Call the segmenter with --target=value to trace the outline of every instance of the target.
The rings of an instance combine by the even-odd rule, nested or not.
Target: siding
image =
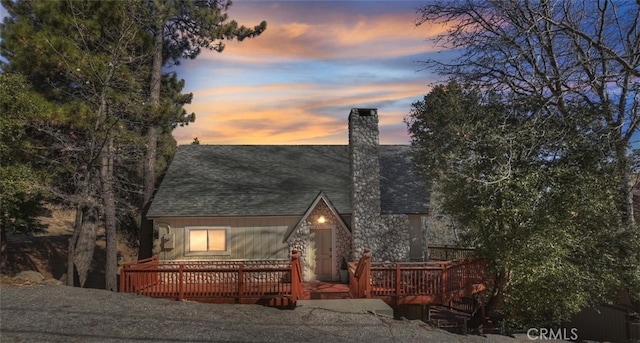
[[[626,318],[629,309],[624,308],[613,305],[603,305],[592,309],[585,309],[572,317],[572,319],[565,327],[576,328],[579,340],[607,341],[612,342],[624,342],[640,340],[640,323],[628,322]]]
[[[154,243],[159,256],[160,260],[232,260],[289,259],[290,252],[287,244],[282,242],[286,231],[297,223],[299,217],[286,217],[275,216],[271,217],[218,217],[178,218],[164,218],[154,220],[154,225],[160,238],[167,234],[171,234],[174,240],[172,249],[161,249],[160,239],[156,239]],[[185,227],[201,227],[228,227],[227,240],[229,255],[187,256]]]
[[[408,215],[409,219],[409,229],[410,249],[410,253],[409,257],[411,261],[422,261],[428,258],[425,253],[426,245],[424,241],[425,232],[424,215]]]

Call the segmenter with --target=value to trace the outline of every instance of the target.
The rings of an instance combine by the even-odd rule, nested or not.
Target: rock
[[[27,281],[33,283],[41,283],[45,278],[39,272],[35,271],[23,271],[14,277],[14,279],[18,280]]]
[[[47,279],[42,282],[42,283],[48,285],[64,285],[64,284],[61,280],[51,279]]]

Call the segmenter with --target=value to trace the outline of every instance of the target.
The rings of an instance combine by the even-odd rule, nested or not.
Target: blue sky
[[[186,82],[185,91],[194,93],[193,103],[186,110],[196,113],[196,121],[185,128],[175,129],[174,136],[180,145],[190,143],[196,136],[202,144],[347,144],[347,117],[350,109],[356,107],[378,108],[380,119],[380,139],[382,144],[407,144],[409,139],[403,119],[409,112],[412,104],[428,93],[436,79],[420,62],[436,54],[446,57],[446,52],[440,53],[427,41],[440,29],[415,26],[416,10],[423,2],[417,1],[272,1],[235,0],[229,12],[230,18],[251,27],[266,19],[268,29],[259,37],[241,42],[227,42],[223,53],[204,52],[194,60],[184,60],[178,67],[172,67]]]

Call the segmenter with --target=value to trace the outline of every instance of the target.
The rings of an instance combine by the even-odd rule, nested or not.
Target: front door
[[[316,280],[329,281],[333,279],[332,256],[332,230],[328,229],[311,229],[312,239],[312,243],[311,252],[313,257],[313,261],[315,265],[314,274]]]

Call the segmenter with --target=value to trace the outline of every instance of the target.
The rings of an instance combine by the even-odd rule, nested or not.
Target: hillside
[[[8,276],[13,276],[22,271],[37,271],[48,279],[62,280],[66,273],[68,242],[73,232],[74,212],[57,207],[49,206],[48,215],[38,218],[47,228],[45,233],[29,236],[8,236]],[[104,288],[104,264],[106,259],[104,230],[99,228],[92,265],[85,288]],[[119,253],[122,257],[120,263],[136,260],[137,255],[137,248],[131,246],[131,244],[119,234],[118,245]],[[6,276],[1,279],[3,283],[10,282]]]

